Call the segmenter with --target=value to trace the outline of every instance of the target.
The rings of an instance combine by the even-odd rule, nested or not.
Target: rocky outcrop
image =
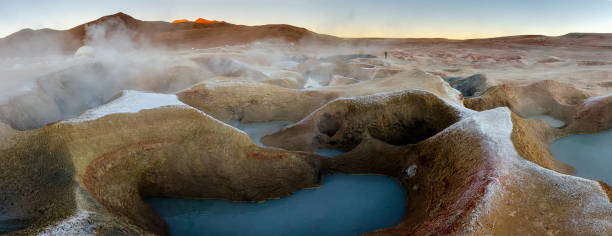
[[[399,147],[373,139],[363,142],[351,152],[329,160],[330,169],[351,173],[374,173],[390,175],[401,181],[407,192],[407,210],[403,220],[396,226],[370,233],[374,235],[385,234],[405,234],[426,235],[435,232],[441,234],[503,234],[509,232],[524,234],[564,233],[569,234],[608,234],[612,228],[612,205],[599,183],[581,178],[562,175],[536,165],[522,158],[513,147],[518,144],[511,142],[512,128],[511,113],[504,107],[472,115],[428,139],[416,144]],[[581,205],[576,207],[576,200]],[[577,218],[590,220],[583,221]]]
[[[288,89],[275,86],[249,83],[212,83],[204,82],[177,94],[181,101],[205,112],[220,120],[227,122],[234,120],[245,122],[280,121],[290,121],[295,122],[300,120],[322,105],[339,97],[351,97],[393,91],[400,91],[410,89],[420,89],[429,91],[452,103],[462,104],[462,96],[439,77],[417,70],[400,73],[390,77],[343,86],[325,87],[319,89],[299,90]]]
[[[168,109],[164,112],[142,112],[141,118],[127,117],[111,121],[99,120],[104,127],[110,122],[122,124],[122,120],[137,120],[147,127],[133,127],[145,132],[147,139],[141,140],[128,129],[122,128],[123,132],[114,134],[117,138],[135,140],[130,142],[121,141],[100,147],[100,155],[88,155],[84,158],[92,161],[80,160],[78,166],[82,165],[80,176],[84,185],[101,204],[123,219],[152,232],[161,233],[165,229],[163,221],[141,201],[143,197],[165,196],[199,198],[219,198],[237,201],[258,201],[284,196],[305,187],[312,187],[319,183],[319,172],[314,155],[261,148],[253,144],[246,134],[193,110]],[[91,137],[70,144],[75,147],[82,147],[84,142],[91,142]],[[76,134],[84,131],[79,127],[71,127]],[[160,119],[179,125],[171,125],[165,122],[159,123]],[[153,135],[155,129],[161,135]],[[91,149],[81,151],[90,153]],[[101,134],[99,143],[104,139]],[[177,114],[172,116],[167,113]]]
[[[566,123],[570,123],[577,110],[578,106],[586,99],[592,95],[571,85],[550,80],[544,80],[525,86],[517,86],[501,85],[492,87],[486,90],[479,96],[471,98],[465,100],[465,107],[479,111],[506,106],[519,115],[524,118],[537,115],[549,115]]]
[[[189,105],[199,109],[216,118],[222,121],[227,122],[234,120],[245,122],[282,121],[296,121],[307,115],[312,111],[338,96],[336,93],[329,93],[313,90],[300,90],[288,89],[273,85],[261,84],[232,82],[226,83],[212,83],[204,82],[177,94],[180,100]]]
[[[0,205],[1,225],[11,224],[17,229],[29,227],[31,228],[42,227],[61,219],[68,218],[75,208],[73,190],[74,186],[72,179],[74,172],[74,167],[65,144],[55,140],[56,134],[45,130],[37,132],[22,133],[13,138],[14,144],[3,149],[0,153]]]
[[[612,129],[612,95],[608,95],[606,96],[592,97],[586,100],[578,106],[576,113],[573,118],[573,119],[566,129],[568,132],[575,133],[594,133]]]
[[[298,190],[318,186],[326,175],[338,173],[389,175],[401,182],[407,194],[405,214],[396,226],[367,233],[373,235],[608,235],[612,233],[612,188],[605,183],[572,176],[573,168],[554,159],[547,144],[568,134],[597,132],[612,128],[612,96],[598,96],[609,93],[609,65],[612,58],[600,50],[610,48],[610,34],[572,34],[558,37],[520,36],[472,40],[418,39],[342,39],[313,33],[305,29],[284,25],[244,26],[223,23],[213,24],[147,22],[119,13],[65,31],[45,30],[23,30],[0,40],[2,56],[38,56],[61,53],[74,56],[77,63],[41,77],[30,91],[14,91],[22,94],[3,98],[0,110],[0,232],[16,235],[168,235],[166,223],[142,201],[148,197],[175,197],[256,202],[286,196]],[[135,57],[96,60],[96,45],[82,45],[94,41],[88,34],[89,28],[98,29],[106,36],[116,33],[131,39],[145,38],[150,44],[133,43]],[[226,124],[233,121],[248,122],[290,121],[296,123],[265,137],[262,142],[284,149],[255,146],[248,135]],[[166,55],[141,55],[137,50],[158,44],[173,49],[186,49]],[[567,125],[555,129],[539,119],[526,119],[535,115],[551,115]],[[335,149],[347,152],[332,159],[308,153],[319,149]],[[349,50],[358,45],[361,54],[322,56]],[[21,68],[20,59],[6,62],[8,70]],[[395,48],[388,59],[381,59],[384,48]],[[173,95],[127,91],[116,94],[123,89],[145,90]],[[259,39],[275,40],[261,51]],[[292,44],[276,44],[285,40]]]
[[[82,112],[88,109],[96,107],[106,102],[123,89],[134,89],[167,93],[172,93],[193,85],[210,77],[214,77],[212,73],[203,68],[180,64],[154,69],[147,65],[139,65],[117,66],[113,64],[101,63],[88,63],[67,68],[38,78],[32,90],[11,98],[0,105],[0,121],[10,125],[14,128],[20,130],[29,130],[39,128],[49,123],[78,116]],[[145,72],[136,72],[132,70],[147,71]]]
[[[611,95],[593,97],[590,93],[577,89],[573,85],[550,81],[540,81],[527,86],[512,86],[504,85],[492,87],[479,96],[471,98],[465,100],[465,106],[472,109],[479,110],[485,110],[497,107],[507,106],[514,112],[525,118],[537,115],[549,115],[563,121],[566,125],[560,129],[564,130],[556,136],[560,136],[577,133],[592,133],[604,131],[612,128],[612,97]]]
[[[393,97],[401,98],[402,93],[386,96],[374,96],[336,101],[328,104],[300,122],[267,137],[268,144],[278,145],[285,148],[308,149],[315,145],[290,145],[294,143],[309,142],[313,136],[321,135],[321,128],[339,127],[338,134],[351,134],[361,140],[345,148],[341,145],[331,146],[349,152],[331,159],[324,159],[323,166],[330,172],[382,174],[392,176],[402,182],[408,195],[406,214],[401,222],[393,227],[372,232],[373,235],[388,234],[405,234],[426,235],[435,232],[441,234],[498,234],[508,232],[527,234],[563,233],[568,234],[608,234],[612,228],[612,205],[602,185],[595,181],[563,175],[539,165],[552,169],[559,168],[553,160],[535,155],[547,144],[546,138],[553,131],[540,120],[525,120],[514,116],[506,107],[475,113],[451,106],[446,109],[455,112],[436,112],[436,102],[423,102],[416,98],[431,96],[426,93],[414,91],[411,98],[399,103]],[[455,119],[433,135],[409,144],[399,144],[387,139],[365,134],[369,131],[364,124],[375,124],[392,111],[398,114],[428,114],[427,110],[439,115]],[[344,109],[351,110],[350,116],[337,122],[329,122],[326,115]],[[378,126],[383,131],[396,131],[394,125]],[[401,133],[417,132],[421,127],[409,127]],[[296,136],[301,141],[274,142]],[[339,135],[347,138],[335,140],[339,143],[350,140],[350,135]],[[393,104],[404,104],[408,100],[416,101],[399,107]],[[528,131],[536,133],[534,137],[524,136]],[[364,118],[371,118],[369,123],[364,122]],[[384,105],[379,108],[375,105],[379,102]],[[517,225],[521,225],[520,229],[513,229]],[[328,142],[321,146],[330,147]],[[535,127],[541,130],[529,130]]]
[[[447,77],[443,79],[448,82],[452,87],[460,91],[465,98],[479,95],[482,92],[494,84],[485,76],[481,74],[477,74],[472,76],[464,77]]]
[[[180,104],[174,95],[162,95],[155,100],[174,99],[179,104],[147,110],[133,109],[129,106],[148,104],[139,100],[140,93],[131,93],[130,99],[122,99],[87,112],[78,118],[58,123],[25,133],[15,145],[1,152],[1,167],[3,177],[0,181],[1,190],[0,212],[9,214],[12,220],[27,220],[29,228],[14,234],[27,234],[46,231],[64,234],[93,233],[102,230],[116,231],[125,234],[136,232],[167,234],[165,223],[141,199],[145,197],[161,197],[220,198],[238,201],[261,201],[284,196],[303,188],[319,185],[321,176],[319,164],[320,157],[310,154],[258,147],[242,132],[190,107]],[[151,102],[149,97],[143,96],[147,101]]]
[[[280,131],[262,138],[263,144],[292,150],[315,151],[319,149],[337,149],[343,151],[350,151],[361,143],[364,139],[373,138],[395,145],[413,144],[426,139],[446,128],[472,112],[467,109],[449,103],[428,92],[415,90],[406,90],[399,92],[385,93],[358,97],[337,99],[316,110],[307,117],[293,125],[284,128]]]
[[[552,127],[543,120],[537,119],[524,119],[514,113],[512,114],[513,128],[511,139],[515,146],[517,153],[524,158],[541,166],[542,167],[566,174],[572,174],[575,172],[574,168],[564,163],[560,162],[553,157],[550,149],[549,144],[559,137],[564,135],[563,131]]]
[[[612,231],[612,204],[608,196],[609,188],[595,181],[564,175],[548,169],[562,169],[558,164],[538,155],[546,142],[556,131],[539,120],[524,120],[505,108],[474,112],[426,91],[410,90],[335,100],[318,109],[300,122],[269,136],[269,140],[286,140],[272,143],[289,149],[312,150],[319,148],[335,148],[349,152],[333,158],[326,158],[305,152],[259,147],[244,133],[180,102],[176,96],[135,92],[125,92],[107,104],[84,113],[76,118],[49,125],[37,130],[18,132],[0,125],[0,137],[12,140],[0,153],[1,187],[0,211],[5,218],[0,224],[20,222],[25,229],[14,231],[13,235],[46,234],[101,234],[105,235],[168,234],[166,224],[141,199],[148,197],[212,198],[254,202],[285,196],[303,188],[317,186],[324,175],[335,173],[371,173],[392,176],[402,183],[408,193],[406,214],[397,226],[376,231],[370,234],[497,234],[507,232],[526,234],[564,233],[571,234],[606,234]]]

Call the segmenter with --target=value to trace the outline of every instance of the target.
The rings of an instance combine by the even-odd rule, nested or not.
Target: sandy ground
[[[542,46],[523,46],[519,48],[507,49],[475,48],[458,48],[451,45],[432,45],[434,46],[401,48],[391,51],[392,59],[388,63],[409,67],[418,68],[447,77],[456,76],[468,76],[474,74],[482,74],[491,79],[504,84],[517,85],[523,85],[542,80],[554,80],[573,84],[577,87],[600,95],[612,93],[612,51],[587,48],[577,48]]]

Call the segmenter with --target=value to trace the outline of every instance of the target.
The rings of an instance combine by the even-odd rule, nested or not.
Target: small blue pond
[[[261,138],[266,135],[271,134],[292,123],[287,121],[278,121],[274,122],[248,123],[238,122],[231,124],[236,128],[241,130],[248,134],[255,144],[262,147],[267,147],[261,142]],[[321,149],[314,153],[323,156],[329,157],[333,157],[345,153],[340,151],[332,149]]]
[[[565,124],[564,122],[553,117],[548,115],[539,115],[535,116],[527,117],[531,119],[533,118],[537,118],[542,119],[548,123],[551,127],[555,127],[558,128],[564,126]]]
[[[269,200],[264,203],[237,203],[221,200],[195,200],[160,198],[150,199],[146,201],[156,212],[160,214],[169,225],[172,235],[353,235],[393,226],[401,220],[405,209],[406,195],[399,182],[389,177],[376,175],[354,175],[336,174],[325,177],[321,188],[315,189],[301,190],[290,196],[275,200]]]
[[[328,176],[323,179],[321,188],[298,191],[292,195],[276,200],[269,200],[264,203],[238,203],[222,200],[197,200],[162,198],[155,198],[146,200],[153,210],[160,214],[168,224],[173,235],[353,235],[393,226],[400,221],[405,210],[406,195],[400,183],[393,178],[377,175],[356,175],[336,174]],[[233,124],[248,134],[256,144],[263,146],[259,139],[265,135],[272,133],[290,123],[288,122],[244,123]],[[343,153],[337,150],[321,149],[316,154],[332,157]]]
[[[603,181],[612,185],[612,130],[604,132],[594,134],[578,135],[574,135],[562,138],[557,140],[550,145],[553,156],[557,159],[572,166],[576,169],[575,175],[578,176]]]
[[[277,121],[273,122],[249,123],[244,123],[238,122],[231,124],[236,128],[241,130],[248,134],[255,144],[262,147],[267,147],[261,142],[261,138],[266,135],[271,134],[292,123],[287,121]]]
[[[334,157],[343,154],[344,152],[333,149],[321,149],[314,153],[323,156],[330,157]]]

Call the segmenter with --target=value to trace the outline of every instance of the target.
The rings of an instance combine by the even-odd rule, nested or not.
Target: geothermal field
[[[289,25],[246,26],[211,20],[142,21],[120,12],[65,30],[23,30],[0,39],[0,234],[17,235],[470,235],[612,235],[612,91],[612,34],[573,33],[555,37],[530,35],[468,40],[353,38],[340,38]]]

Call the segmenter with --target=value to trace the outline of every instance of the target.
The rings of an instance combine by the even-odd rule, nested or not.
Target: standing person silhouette
[[[385,59],[387,59],[387,55],[388,55],[387,51],[384,52]]]

